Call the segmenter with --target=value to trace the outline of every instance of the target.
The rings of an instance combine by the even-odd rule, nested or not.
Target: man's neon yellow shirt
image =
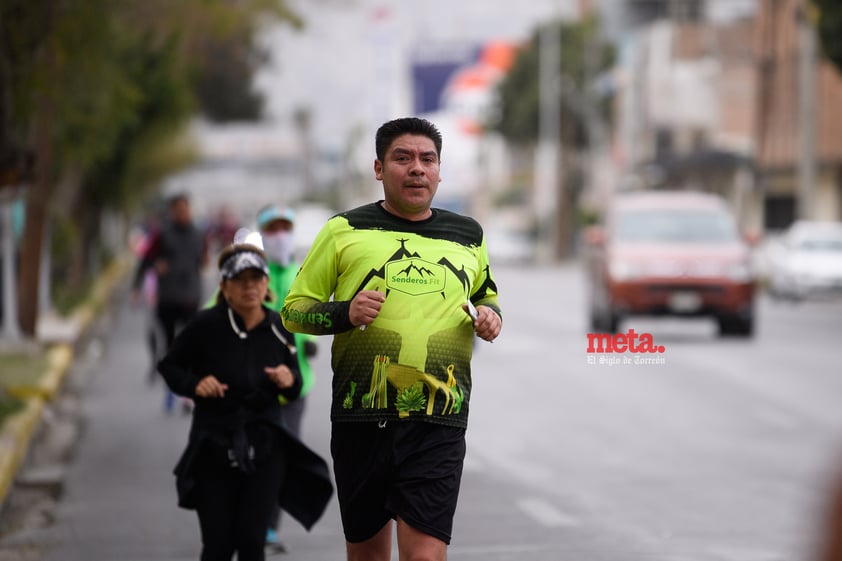
[[[284,324],[290,331],[322,335],[334,334],[332,349],[333,390],[332,421],[418,420],[466,428],[472,383],[470,366],[474,337],[472,321],[461,306],[468,300],[501,313],[481,226],[471,218],[436,208],[428,220],[408,221],[386,212],[378,201],[337,215],[329,220],[317,235],[288,293],[281,313]],[[351,325],[349,317],[350,302],[360,290],[379,290],[386,296],[378,318],[364,330]]]

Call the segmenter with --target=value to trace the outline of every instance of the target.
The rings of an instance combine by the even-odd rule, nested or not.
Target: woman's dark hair
[[[400,136],[407,134],[425,136],[432,140],[435,146],[438,158],[441,159],[442,137],[440,132],[433,123],[424,119],[415,117],[406,117],[393,120],[385,123],[377,130],[375,140],[376,155],[378,160],[383,161],[389,148],[394,140]]]

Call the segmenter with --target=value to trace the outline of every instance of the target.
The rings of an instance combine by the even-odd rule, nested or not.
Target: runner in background
[[[268,304],[269,308],[279,312],[299,267],[294,258],[294,236],[295,214],[292,209],[271,205],[265,207],[258,213],[257,222],[269,268],[269,287],[273,298]],[[287,402],[282,396],[282,416],[289,431],[300,438],[301,423],[306,405],[306,397],[314,383],[314,376],[308,359],[316,355],[316,344],[313,336],[299,333],[295,333],[294,338],[297,351],[298,363],[302,378],[302,387],[299,399]],[[286,547],[279,538],[281,511],[275,504],[267,531],[266,544],[269,549],[276,552],[286,552]]]
[[[168,202],[168,218],[150,238],[148,245],[140,256],[134,278],[132,300],[136,306],[140,301],[147,272],[155,273],[156,299],[155,309],[157,321],[163,333],[164,348],[160,350],[163,355],[170,346],[178,332],[196,313],[201,301],[201,270],[207,262],[207,248],[203,234],[194,223],[189,198],[182,193],[170,198]],[[164,412],[172,413],[177,398],[169,391],[165,391]]]

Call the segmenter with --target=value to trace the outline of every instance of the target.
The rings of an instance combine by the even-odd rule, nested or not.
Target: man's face
[[[407,219],[425,218],[430,207],[440,181],[440,164],[433,141],[426,136],[405,134],[396,138],[387,150],[383,161],[376,160],[374,166],[376,178],[382,181],[387,209]]]
[[[183,199],[179,199],[172,202],[170,208],[173,221],[179,224],[189,224],[192,219],[191,209],[188,201]]]

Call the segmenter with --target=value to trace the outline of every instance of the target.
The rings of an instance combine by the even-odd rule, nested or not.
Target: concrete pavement
[[[6,390],[24,403],[22,409],[0,425],[0,507],[4,506],[8,494],[29,453],[30,447],[41,425],[46,404],[55,401],[61,390],[67,373],[73,360],[74,347],[87,333],[101,310],[105,307],[131,266],[129,258],[114,261],[93,286],[89,299],[65,319],[51,313],[39,317],[36,343],[20,343],[21,349],[41,345],[46,347],[46,369],[35,386],[7,386]]]

